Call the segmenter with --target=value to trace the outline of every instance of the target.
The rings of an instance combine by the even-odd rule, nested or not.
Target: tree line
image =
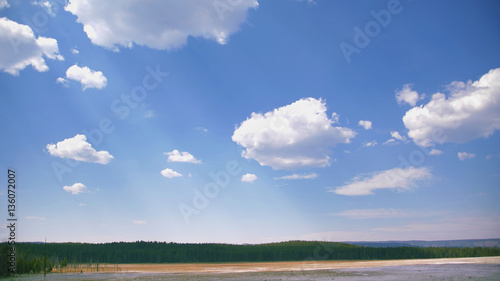
[[[46,255],[34,254],[27,251],[23,251],[19,252],[16,246],[16,250],[14,255],[15,259],[15,273],[21,274],[24,273],[44,273],[42,272],[50,273],[56,264],[54,264],[55,257],[48,258]],[[14,272],[11,271],[12,260],[9,258],[13,257],[12,252],[8,249],[11,249],[12,245],[5,243],[0,243],[0,261],[1,259],[0,268],[0,276],[7,276]]]
[[[70,263],[74,264],[89,263],[180,263],[213,262],[242,262],[275,261],[328,260],[363,260],[442,258],[496,256],[500,256],[500,248],[483,248],[479,247],[469,248],[434,247],[423,248],[417,247],[366,247],[343,243],[331,242],[294,241],[276,243],[248,245],[218,244],[213,243],[193,244],[138,241],[134,242],[120,242],[96,244],[84,243],[16,243],[18,273],[43,272],[43,265],[50,266],[59,266]]]

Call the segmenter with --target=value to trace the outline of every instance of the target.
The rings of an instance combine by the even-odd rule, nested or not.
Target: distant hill
[[[464,248],[468,247],[470,248],[474,247],[495,248],[500,248],[500,239],[469,239],[467,240],[452,240],[430,241],[422,241],[418,240],[406,241],[392,241],[360,242],[344,242],[346,243],[359,246],[372,247],[437,247],[451,247]]]

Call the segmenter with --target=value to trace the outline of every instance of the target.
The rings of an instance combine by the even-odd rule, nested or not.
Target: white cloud
[[[392,139],[388,139],[385,143],[384,141],[383,145],[388,145],[393,144],[391,145],[398,144],[399,144],[395,139],[391,138]]]
[[[374,219],[397,218],[421,217],[430,216],[434,216],[440,213],[424,212],[412,211],[408,211],[390,208],[380,208],[378,209],[359,209],[347,210],[332,214],[334,216],[338,216],[345,217],[353,219]]]
[[[47,219],[43,217],[33,216],[26,216],[25,218],[29,220],[38,220],[43,221]]]
[[[407,190],[415,186],[418,181],[430,178],[432,176],[428,168],[424,167],[418,168],[411,167],[405,169],[395,168],[366,175],[357,176],[353,178],[352,182],[346,185],[337,187],[335,190],[329,190],[330,192],[334,192],[341,195],[368,195],[373,194],[373,191],[380,189],[396,189],[399,191]]]
[[[19,71],[30,65],[36,70],[42,72],[49,69],[45,62],[44,57],[51,59],[65,60],[59,53],[57,40],[52,38],[40,37],[36,38],[32,30],[29,26],[20,24],[4,17],[0,19],[0,70],[14,75],[18,75]]]
[[[259,178],[256,175],[247,173],[248,174],[244,174],[241,179],[242,182],[252,183]]]
[[[307,174],[293,174],[280,177],[276,177],[273,179],[278,180],[291,180],[310,179],[314,179],[318,177],[319,176],[315,173],[311,173]]]
[[[444,153],[440,150],[436,149],[432,149],[429,154],[432,155],[440,155]]]
[[[340,115],[335,112],[333,112],[331,116],[332,123],[334,124],[338,124],[339,122]]]
[[[6,1],[8,0],[0,0],[0,9],[5,8],[10,6],[8,2]]]
[[[89,38],[94,44],[108,48],[117,50],[121,47],[131,47],[135,44],[147,46],[156,49],[170,49],[180,47],[187,43],[188,37],[199,37],[216,41],[223,45],[228,40],[229,36],[237,32],[240,25],[246,21],[248,10],[257,8],[258,4],[256,0],[223,1],[187,0],[180,1],[174,0],[157,1],[153,0],[129,0],[125,6],[120,0],[70,0],[65,9],[77,16],[77,22],[82,23],[84,30]]]
[[[136,224],[142,225],[147,224],[147,221],[137,220],[136,220],[131,223]]]
[[[358,124],[360,126],[364,127],[365,131],[366,130],[372,129],[372,122],[367,120],[360,120]]]
[[[371,142],[367,142],[363,145],[366,147],[370,147],[374,146],[378,144],[376,140],[375,140]]]
[[[82,207],[87,206],[87,204],[81,203],[77,206]]]
[[[76,46],[75,47],[71,49],[72,54],[76,54],[74,55],[79,54],[79,51]]]
[[[94,71],[87,67],[80,67],[76,64],[67,69],[66,73],[66,77],[69,79],[80,82],[82,85],[82,89],[85,90],[89,88],[93,88],[100,89],[104,88],[107,84],[107,79],[101,71]],[[57,82],[64,84],[66,84],[67,80],[63,78],[57,78]]]
[[[401,104],[406,103],[412,106],[415,106],[417,102],[421,98],[417,92],[411,90],[412,84],[408,84],[404,85],[402,90],[396,92],[396,98],[397,102],[401,105]]]
[[[390,133],[392,138],[387,140],[387,141],[382,144],[386,145],[390,144],[392,145],[399,144],[399,142],[397,140],[405,142],[407,142],[407,138],[406,137],[401,135],[400,133],[396,131],[393,131]]]
[[[201,161],[196,159],[195,157],[188,152],[181,152],[177,150],[172,150],[174,151],[163,153],[168,156],[168,161],[171,162],[184,162],[196,164],[201,164]]]
[[[165,177],[169,178],[182,177],[183,175],[171,169],[167,168],[167,169],[161,171],[161,174]]]
[[[446,142],[459,143],[463,143],[475,139],[492,135],[494,131],[500,129],[500,68],[491,70],[475,82],[453,82],[448,87],[450,94],[447,96],[441,93],[435,93],[427,104],[415,107],[406,112],[403,121],[407,129],[409,130],[408,135],[417,144],[423,146],[429,146],[437,143],[441,144]]]
[[[81,193],[86,192],[86,186],[81,183],[76,183],[71,186],[64,186],[63,189],[68,192],[72,193],[73,195],[77,195]]]
[[[468,159],[472,159],[476,157],[476,154],[472,153],[463,152],[459,152],[458,154],[458,158],[462,161]]]
[[[395,140],[405,141],[407,140],[406,137],[402,136],[399,132],[395,131],[392,131],[391,134],[392,138],[397,139]]]
[[[42,0],[40,1],[35,1],[34,0],[33,5],[41,7],[47,14],[53,17],[56,15],[55,11],[53,11],[59,7],[56,3],[56,7],[54,7],[50,1],[46,0]]]
[[[85,135],[77,134],[75,137],[66,139],[56,144],[48,144],[46,147],[50,155],[55,156],[62,158],[69,158],[78,161],[89,162],[103,164],[108,164],[110,160],[114,158],[109,152],[105,151],[97,151],[92,147],[90,143],[86,142],[87,139]]]
[[[252,113],[250,118],[242,122],[240,126],[235,129],[232,140],[245,148],[241,156],[247,159],[255,159],[261,165],[270,166],[274,169],[297,169],[311,167],[324,167],[330,165],[330,148],[340,143],[350,143],[350,139],[357,134],[349,128],[331,126],[335,122],[327,117],[326,105],[323,99],[305,98],[288,105],[278,108],[264,114],[258,113]]]
[[[61,84],[65,87],[69,87],[69,81],[67,79],[60,77],[56,79],[56,84]]]

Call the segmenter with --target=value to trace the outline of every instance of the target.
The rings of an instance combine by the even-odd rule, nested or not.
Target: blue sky
[[[68,241],[97,242],[146,240],[187,242],[261,243],[294,239],[344,241],[475,239],[500,237],[500,135],[500,72],[499,3],[495,1],[263,1],[249,0],[129,1],[127,6],[113,1],[44,0],[30,1],[0,0],[0,102],[1,134],[0,166],[4,170],[0,206],[7,213],[7,168],[17,172],[18,241]],[[1,236],[9,235],[4,227]]]

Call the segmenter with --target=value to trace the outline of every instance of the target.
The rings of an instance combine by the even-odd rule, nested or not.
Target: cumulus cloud
[[[458,154],[458,158],[462,161],[468,159],[472,159],[476,157],[476,154],[472,153],[463,152],[459,152]]]
[[[352,179],[351,183],[329,190],[330,192],[334,192],[341,195],[348,195],[352,196],[361,195],[369,195],[374,194],[373,191],[380,189],[396,189],[399,191],[407,190],[415,186],[418,181],[430,178],[432,175],[428,168],[424,167],[418,168],[411,167],[406,169],[396,168],[373,173],[369,175],[361,175]]]
[[[45,62],[44,57],[50,59],[65,60],[59,53],[57,40],[52,38],[40,37],[36,38],[32,30],[29,26],[12,21],[4,17],[0,19],[0,70],[14,75],[18,75],[19,71],[30,65],[37,71],[43,72],[49,69]]]
[[[7,0],[0,0],[0,9],[4,8],[9,7],[9,2],[8,4]]]
[[[81,183],[76,183],[70,186],[64,186],[63,189],[68,192],[72,193],[73,195],[77,195],[86,191],[86,186]]]
[[[69,79],[80,82],[82,85],[82,89],[85,90],[89,88],[93,88],[100,89],[104,88],[107,84],[107,79],[101,71],[94,71],[87,67],[80,67],[76,64],[67,69],[66,76],[67,80],[61,77],[57,78],[56,82],[65,85],[69,84],[67,79]]]
[[[147,46],[156,49],[170,49],[180,47],[186,43],[189,37],[196,37],[214,40],[222,44],[226,43],[230,36],[238,31],[241,24],[246,21],[248,10],[257,8],[259,3],[255,0],[223,1],[187,0],[180,1],[174,0],[157,1],[153,0],[130,0],[124,5],[120,0],[70,0],[65,9],[77,16],[77,22],[83,24],[83,28],[90,40],[97,45],[116,50],[122,47],[131,47],[135,44]]]
[[[280,177],[276,177],[273,179],[278,180],[292,180],[309,179],[313,179],[317,178],[318,175],[315,173],[311,173],[307,174],[293,174]]]
[[[167,169],[161,171],[161,174],[165,177],[169,178],[182,177],[183,175],[171,169],[167,168]]]
[[[78,134],[75,137],[66,139],[56,144],[48,144],[46,147],[50,155],[62,158],[69,158],[78,161],[89,162],[103,164],[108,164],[110,160],[114,158],[109,152],[105,151],[96,151],[87,140],[86,136]]]
[[[401,104],[406,103],[412,106],[415,106],[417,102],[421,98],[417,92],[411,90],[412,84],[408,84],[404,85],[402,90],[396,92],[396,98],[397,102],[401,105]]]
[[[440,150],[438,149],[432,149],[429,154],[432,155],[440,155],[444,153]]]
[[[288,105],[278,108],[264,114],[258,113],[253,113],[235,129],[232,140],[246,149],[242,153],[242,157],[249,159],[254,159],[264,166],[270,166],[274,169],[297,169],[311,167],[324,167],[330,165],[330,148],[340,143],[350,143],[350,139],[357,135],[354,131],[346,127],[333,126],[334,120],[329,119],[326,113],[326,103],[321,99],[305,98]]]
[[[442,93],[435,93],[427,104],[412,108],[403,116],[403,121],[407,129],[409,130],[408,135],[417,145],[424,146],[430,146],[437,143],[441,144],[447,142],[458,143],[462,143],[482,137],[487,137],[493,134],[495,130],[500,129],[500,68],[491,70],[475,82],[470,81],[466,83],[462,82],[453,82],[447,87],[450,92],[448,96]]]
[[[181,152],[177,150],[172,150],[174,151],[163,153],[168,156],[168,161],[171,162],[183,162],[197,164],[201,164],[201,161],[196,159],[195,157],[188,152]]]
[[[367,120],[360,120],[358,124],[360,126],[364,127],[365,131],[366,130],[372,129],[372,122]]]
[[[241,179],[242,182],[252,183],[259,178],[256,175],[247,173],[248,174],[243,175]]]

